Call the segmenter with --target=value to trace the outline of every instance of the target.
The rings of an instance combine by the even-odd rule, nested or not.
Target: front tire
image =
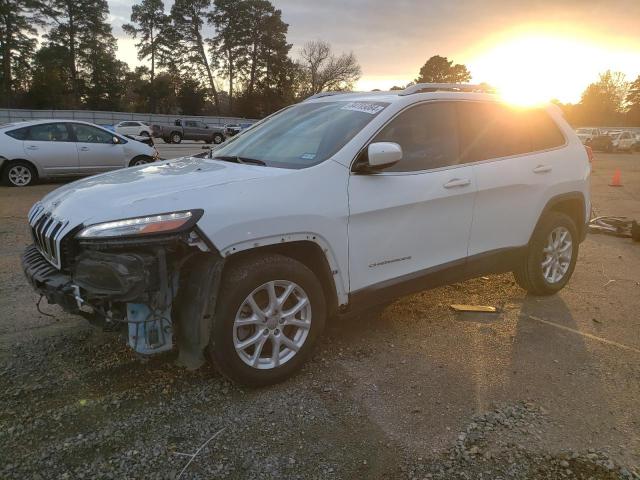
[[[566,214],[552,211],[546,214],[538,224],[529,244],[527,252],[520,267],[513,272],[517,283],[531,294],[544,296],[554,294],[563,288],[572,276],[577,259],[579,247],[579,236],[574,221]]]
[[[152,160],[151,158],[144,156],[139,156],[132,159],[129,164],[129,167],[144,165],[151,162]]]
[[[23,187],[31,185],[37,180],[37,172],[33,166],[27,162],[21,161],[15,161],[8,164],[4,170],[3,175],[3,180],[6,185],[16,187]]]
[[[213,136],[213,143],[217,145],[222,143],[224,140],[224,136],[221,134],[218,133]]]
[[[145,131],[141,131],[139,135],[140,136],[149,138],[150,136],[149,132]]]
[[[223,274],[208,350],[211,359],[222,374],[234,381],[249,386],[263,386],[281,382],[298,370],[308,358],[314,345],[324,328],[326,317],[326,305],[322,287],[314,273],[302,263],[285,256],[274,254],[246,257],[228,267]]]
[[[182,135],[178,132],[173,132],[171,135],[170,140],[171,138],[171,143],[176,144],[180,144],[182,140]]]

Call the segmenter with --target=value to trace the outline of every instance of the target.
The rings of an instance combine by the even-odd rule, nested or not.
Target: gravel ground
[[[0,479],[144,478],[175,479],[247,478],[266,479],[348,478],[465,479],[595,479],[640,478],[640,415],[636,400],[640,397],[640,246],[626,239],[591,235],[582,246],[575,277],[559,295],[542,299],[526,296],[509,274],[477,279],[404,298],[382,310],[350,319],[331,322],[311,362],[295,378],[274,387],[252,390],[231,385],[210,367],[188,373],[173,366],[174,352],[145,360],[134,355],[117,335],[100,332],[53,306],[42,305],[43,315],[35,310],[35,297],[20,272],[18,256],[28,239],[24,217],[32,202],[58,185],[47,184],[21,190],[0,188],[0,445]],[[597,213],[640,217],[640,155],[598,155],[592,184]],[[456,314],[449,309],[450,303],[478,303],[498,306],[498,314]],[[624,188],[614,189],[606,186],[614,168],[622,168]]]

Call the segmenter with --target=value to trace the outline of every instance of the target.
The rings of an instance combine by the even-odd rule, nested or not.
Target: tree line
[[[579,102],[574,104],[569,103],[565,104],[557,100],[552,101],[562,109],[565,117],[570,124],[575,127],[584,126],[640,126],[640,75],[633,81],[628,81],[623,73],[608,71],[599,74],[598,80],[588,85],[582,94]],[[462,83],[469,82],[472,78],[471,73],[465,65],[457,64],[445,57],[437,55],[430,58],[421,68],[414,83]],[[395,86],[391,89],[401,89],[406,87]],[[490,91],[492,86],[485,84]]]
[[[7,107],[43,109],[81,109],[135,111],[158,113],[209,114],[225,114],[260,117],[322,90],[349,90],[361,75],[361,69],[353,53],[334,54],[329,43],[318,40],[305,44],[296,60],[291,55],[292,45],[287,42],[288,24],[283,21],[281,12],[269,0],[175,0],[167,14],[163,0],[144,0],[132,6],[130,22],[122,27],[125,33],[135,39],[138,58],[147,64],[133,69],[116,58],[116,41],[109,23],[109,8],[106,0],[0,0],[0,56],[2,63],[0,74],[0,105]]]
[[[362,74],[354,53],[333,54],[330,44],[320,40],[307,42],[294,60],[287,38],[289,25],[282,20],[282,13],[268,0],[175,0],[167,14],[163,0],[143,0],[132,6],[130,22],[122,28],[135,42],[138,58],[146,63],[133,69],[116,58],[116,41],[109,23],[109,8],[106,0],[0,0],[0,105],[6,107],[44,109],[86,109],[195,115],[218,114],[261,117],[312,94],[327,90],[350,90]],[[631,83],[620,73],[607,71],[586,88],[578,104],[559,104],[571,125],[640,125],[640,76]],[[462,83],[470,81],[472,75],[466,66],[435,54],[421,67],[415,82]]]

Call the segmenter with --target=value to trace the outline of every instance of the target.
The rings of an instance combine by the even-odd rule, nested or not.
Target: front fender
[[[348,277],[348,272],[342,270],[336,256],[329,243],[319,234],[312,232],[298,232],[271,236],[254,239],[229,245],[225,248],[220,250],[221,257],[226,258],[236,253],[266,246],[287,243],[305,241],[314,243],[319,246],[325,257],[331,271],[336,291],[337,300],[339,305],[344,305],[348,303],[347,283]]]

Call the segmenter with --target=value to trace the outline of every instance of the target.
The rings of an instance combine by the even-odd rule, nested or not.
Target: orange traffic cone
[[[608,186],[617,187],[621,187],[623,186],[621,182],[621,173],[620,169],[616,169],[612,178],[611,182]]]

